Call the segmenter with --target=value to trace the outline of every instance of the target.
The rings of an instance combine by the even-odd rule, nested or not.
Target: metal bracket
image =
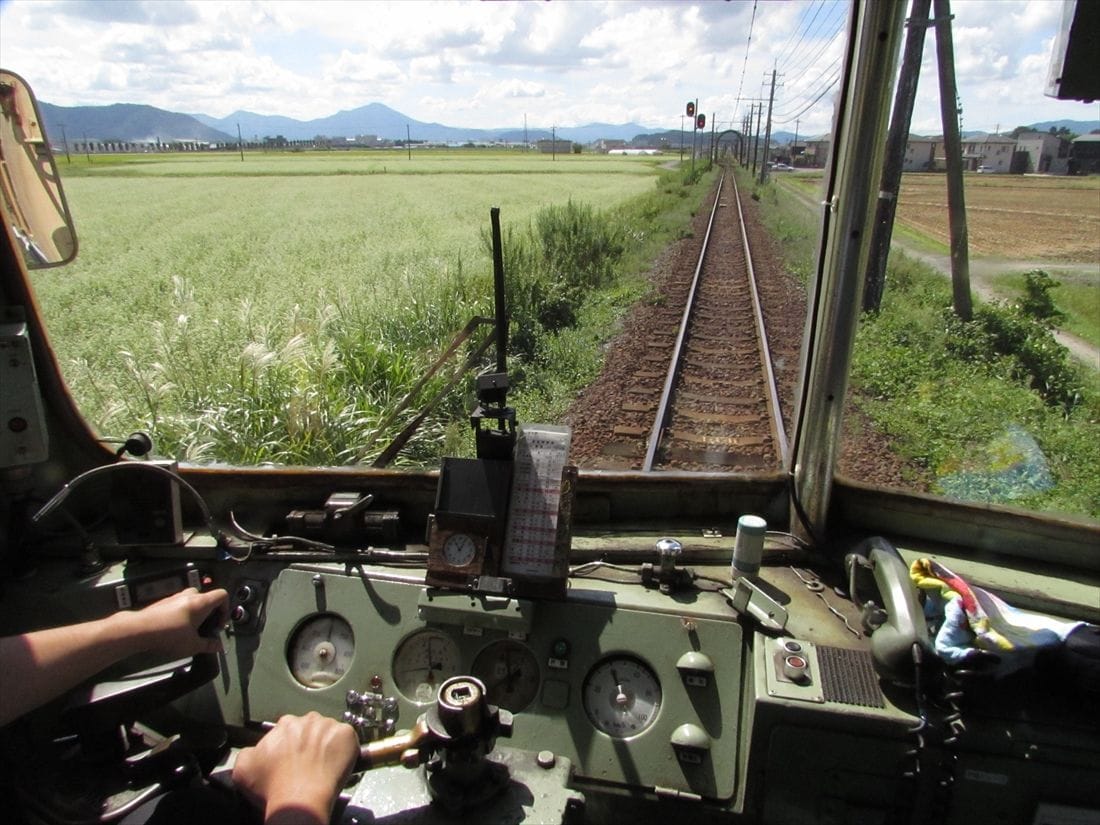
[[[758,621],[765,628],[776,631],[784,631],[789,617],[787,610],[769,595],[746,578],[742,577],[737,579],[733,588],[721,590],[722,595],[729,599],[733,608],[742,615],[749,615]]]

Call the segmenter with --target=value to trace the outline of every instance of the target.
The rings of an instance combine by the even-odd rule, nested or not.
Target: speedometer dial
[[[408,699],[419,704],[426,704],[435,701],[439,685],[448,678],[459,673],[460,655],[457,645],[450,637],[436,630],[422,630],[407,637],[396,650],[393,661],[393,677],[398,690]]]
[[[295,679],[304,686],[311,688],[325,688],[339,681],[349,669],[355,650],[354,634],[348,622],[335,614],[318,614],[300,623],[290,638],[287,649],[288,666]]]
[[[512,712],[519,712],[525,709],[537,695],[541,680],[539,663],[532,651],[520,642],[503,638],[486,646],[475,658],[471,673],[485,684],[487,701]]]
[[[624,739],[638,735],[651,726],[658,716],[662,697],[660,683],[655,673],[645,664],[635,657],[622,655],[605,658],[594,666],[585,680],[583,691],[583,705],[590,721],[597,729],[614,738]]]

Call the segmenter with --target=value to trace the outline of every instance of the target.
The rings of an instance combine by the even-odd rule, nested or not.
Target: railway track
[[[644,349],[634,365],[598,465],[647,471],[684,470],[727,472],[785,467],[787,446],[772,360],[736,184],[731,173],[719,182],[699,257],[693,273],[685,273],[668,289],[664,303],[653,315],[645,335]]]

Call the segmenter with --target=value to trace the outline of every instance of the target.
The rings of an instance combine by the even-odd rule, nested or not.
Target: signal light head
[[[689,117],[693,117],[695,114],[695,105],[693,101],[688,101],[686,105],[686,115]]]
[[[705,120],[706,122],[705,114],[700,113],[697,118],[697,128],[702,130],[705,126]]]

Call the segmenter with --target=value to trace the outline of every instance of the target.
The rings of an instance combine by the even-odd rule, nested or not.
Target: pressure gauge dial
[[[448,636],[436,630],[421,630],[407,637],[398,647],[393,657],[393,678],[398,690],[408,699],[418,704],[427,704],[436,700],[438,689],[442,682],[460,672],[460,654],[456,643]]]
[[[309,688],[325,688],[339,681],[349,669],[355,650],[354,634],[348,622],[335,614],[320,614],[311,617],[299,624],[288,642],[287,651],[288,666],[294,678],[302,685]]]
[[[444,559],[447,564],[456,567],[466,567],[474,561],[477,551],[477,544],[471,536],[464,533],[455,532],[449,535],[444,542],[442,550]]]
[[[662,696],[660,683],[652,669],[635,657],[622,655],[608,657],[597,663],[588,674],[583,687],[583,704],[588,718],[597,729],[613,738],[626,739],[642,733],[653,724],[659,713]]]
[[[471,673],[486,685],[486,701],[512,712],[521,712],[536,698],[541,682],[539,663],[532,651],[522,643],[509,639],[503,639],[487,645],[475,658]]]

